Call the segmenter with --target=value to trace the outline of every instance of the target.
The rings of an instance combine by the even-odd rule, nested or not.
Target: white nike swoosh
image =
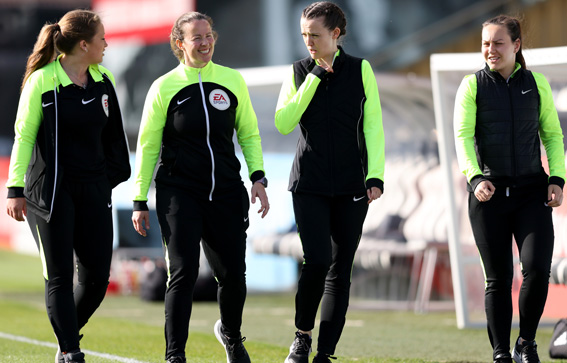
[[[249,218],[250,217],[246,217],[245,219],[244,217],[244,222],[247,222]]]
[[[192,97],[188,97],[188,98],[181,100],[177,100],[177,104],[179,105],[186,101],[190,99]]]
[[[85,105],[95,100],[95,98],[92,99],[87,101],[86,102],[83,98],[82,100],[82,104]]]
[[[44,108],[54,103],[52,102],[46,104],[42,102],[42,107],[44,107]]]
[[[365,197],[363,196],[359,198],[353,197],[353,201],[356,202],[361,200]]]
[[[523,94],[526,94],[531,91],[532,91],[532,89],[528,89],[530,90],[524,91],[522,89],[521,93]]]
[[[111,205],[113,204],[109,203],[107,204],[108,208],[111,208],[113,206]]]

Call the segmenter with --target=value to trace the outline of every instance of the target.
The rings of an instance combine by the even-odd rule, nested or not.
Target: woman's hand
[[[7,206],[7,214],[11,217],[17,221],[25,221],[25,216],[27,216],[27,211],[26,200],[22,196],[17,198],[8,198],[6,206]]]
[[[494,195],[495,189],[494,185],[489,181],[488,180],[484,180],[478,184],[474,192],[475,197],[481,202],[485,202],[490,200],[493,195]]]
[[[369,200],[368,203],[369,204],[374,200],[375,200],[381,197],[382,193],[381,189],[377,187],[372,187],[369,189],[367,189],[367,195]]]
[[[547,205],[550,207],[557,207],[561,206],[563,198],[563,192],[561,188],[557,185],[551,183],[548,187]]]
[[[260,200],[261,204],[260,210],[259,208],[258,213],[262,213],[261,217],[264,218],[267,214],[270,208],[266,191],[264,185],[258,182],[254,182],[252,186],[251,191],[251,201],[254,205],[257,196]]]
[[[150,211],[133,211],[132,218],[133,226],[136,231],[141,235],[145,237],[147,236],[147,233],[145,228],[150,229],[149,212]]]
[[[334,72],[332,67],[332,63],[330,66],[323,58],[319,58],[321,59],[316,59],[320,67],[324,68],[328,73],[332,73]]]

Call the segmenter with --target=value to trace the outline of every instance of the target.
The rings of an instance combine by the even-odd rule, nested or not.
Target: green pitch
[[[404,311],[370,311],[350,310],[347,318],[347,323],[337,350],[337,363],[416,362],[491,362],[491,349],[484,329],[457,330],[453,311],[420,315]],[[40,258],[17,254],[0,249],[0,363],[53,362],[56,341],[45,313]],[[147,303],[134,296],[108,296],[82,332],[84,336],[80,345],[86,353],[88,363],[131,362],[155,363],[164,361],[163,303]],[[245,345],[254,363],[283,363],[294,335],[293,318],[294,293],[276,294],[256,294],[250,291],[244,313],[243,335],[247,337]],[[212,328],[219,315],[216,303],[194,303],[187,349],[188,362],[226,362],[224,350],[214,336]],[[552,327],[541,327],[537,338],[541,362],[552,362],[547,354]]]

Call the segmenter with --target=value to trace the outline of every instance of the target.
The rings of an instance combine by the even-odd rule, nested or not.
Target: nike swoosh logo
[[[353,201],[356,202],[361,200],[366,196],[363,196],[359,198],[353,197]]]
[[[108,203],[107,205],[109,209],[110,208],[112,207],[112,203]]]
[[[245,219],[244,217],[244,222],[247,222],[249,218],[250,217],[246,217]]]
[[[85,105],[95,100],[95,98],[92,99],[87,101],[86,102],[83,98],[82,100],[82,104]]]
[[[522,95],[526,94],[531,91],[533,90],[531,89],[530,89],[526,91],[521,90],[523,91],[521,91]]]
[[[177,100],[177,104],[179,105],[190,99],[192,97],[188,97],[188,98],[181,100]]]
[[[47,103],[47,104],[42,102],[42,107],[44,107],[44,108],[52,104],[53,104],[53,102]]]

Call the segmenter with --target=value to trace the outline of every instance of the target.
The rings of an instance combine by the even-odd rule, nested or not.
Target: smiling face
[[[305,44],[309,53],[313,59],[324,59],[332,64],[332,59],[337,49],[337,40],[340,34],[339,27],[332,30],[327,29],[324,25],[324,18],[323,16],[309,19],[302,17],[300,21],[301,33]]]
[[[483,27],[482,34],[482,53],[486,62],[491,69],[497,71],[505,78],[507,78],[511,75],[515,68],[515,64],[516,54],[520,47],[520,39],[512,40],[505,26],[491,24]]]
[[[194,20],[183,25],[184,40],[176,40],[176,44],[183,52],[185,63],[188,66],[195,68],[203,68],[211,60],[214,50],[215,40],[213,32],[208,21],[200,19],[201,20]]]

